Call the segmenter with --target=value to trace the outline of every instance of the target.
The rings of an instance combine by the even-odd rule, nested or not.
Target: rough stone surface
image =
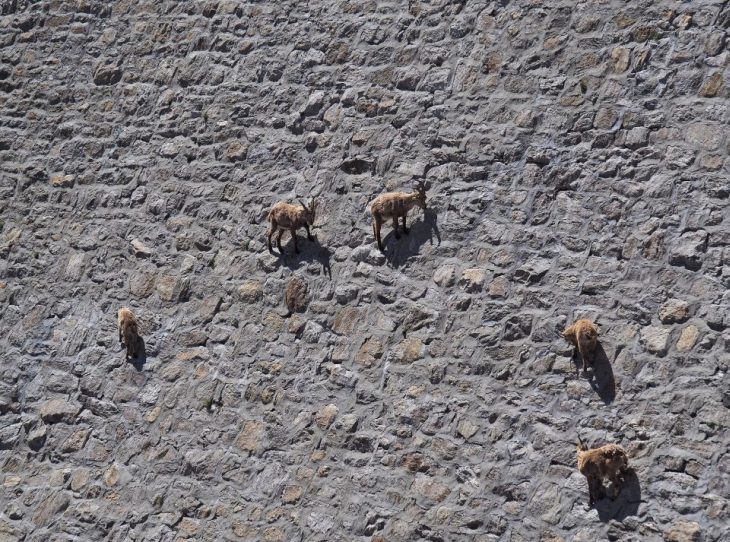
[[[686,301],[675,299],[670,299],[660,307],[658,315],[661,322],[665,324],[669,324],[683,322],[686,320],[689,314],[689,305]]]
[[[729,95],[727,1],[450,1],[2,0],[0,18],[0,540],[217,541],[593,541],[724,540],[728,522],[728,457],[730,422]],[[615,502],[605,499],[589,510],[586,480],[575,469],[575,434],[592,444],[618,442],[627,448],[636,474]],[[367,204],[381,191],[407,189],[421,176],[430,184],[427,209],[409,213],[409,233],[395,240],[390,223],[383,225],[384,253],[374,243]],[[300,229],[298,256],[286,231],[284,255],[266,250],[267,212],[275,201],[319,198],[312,243]],[[559,333],[572,319],[598,317],[601,341],[592,369],[584,376]],[[127,364],[116,333],[116,310],[126,304],[140,316],[145,355]],[[307,285],[306,305],[289,317],[283,297],[294,276]]]
[[[306,282],[300,278],[294,276],[287,284],[285,292],[285,302],[287,307],[290,312],[304,312],[306,308],[308,299],[307,296],[308,287]]]

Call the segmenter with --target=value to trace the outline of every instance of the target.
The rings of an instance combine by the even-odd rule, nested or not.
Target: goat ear
[[[315,195],[315,197],[312,197],[312,199],[310,205],[310,209],[313,213],[314,212],[318,204],[318,202]]]

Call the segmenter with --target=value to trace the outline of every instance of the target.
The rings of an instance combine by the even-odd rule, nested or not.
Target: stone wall
[[[720,540],[730,520],[730,379],[730,273],[727,34],[730,6],[720,1],[334,1],[4,0],[0,3],[0,427],[0,540],[252,540],[280,541],[460,540]],[[627,447],[634,470],[619,498],[588,509],[587,483],[576,470],[576,436],[596,445],[614,441]],[[396,241],[388,223],[385,254],[375,247],[367,203],[382,190],[408,188],[426,170],[430,209],[411,213],[411,234]],[[266,251],[267,211],[275,201],[320,195],[315,243],[300,233],[300,256],[285,235],[285,256]],[[599,319],[602,345],[589,375],[582,375],[559,331],[579,316]],[[147,356],[127,364],[117,340],[116,310],[130,305],[141,319]],[[286,286],[300,280],[291,312],[283,300]]]

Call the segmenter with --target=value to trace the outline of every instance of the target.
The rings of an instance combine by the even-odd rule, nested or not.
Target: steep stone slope
[[[730,8],[723,0],[659,1],[270,2],[138,0],[3,0],[0,4],[0,482],[0,540],[391,540],[722,540],[730,520],[730,353],[730,275],[727,30]],[[576,435],[594,445],[617,441],[628,449],[634,470],[619,498],[588,509],[587,483],[574,466]],[[410,215],[411,235],[387,240],[383,255],[375,247],[366,204],[385,189],[407,188],[428,168],[430,209]],[[316,195],[322,200],[314,244],[300,232],[301,255],[295,257],[287,234],[284,258],[265,250],[266,214],[273,202]],[[598,318],[602,343],[592,372],[584,377],[559,331],[577,317]],[[142,323],[147,358],[128,365],[116,338],[116,309],[130,305]],[[290,306],[283,298],[292,279]]]

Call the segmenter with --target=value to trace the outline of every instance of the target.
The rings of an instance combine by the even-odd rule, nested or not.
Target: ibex
[[[564,338],[577,347],[583,362],[583,371],[587,372],[587,361],[593,362],[593,354],[595,350],[599,330],[595,323],[587,319],[579,319],[562,333]]]
[[[138,324],[135,316],[129,308],[124,307],[118,310],[118,325],[119,339],[120,343],[126,346],[126,359],[128,362],[130,358],[136,359],[139,333]]]
[[[277,203],[273,206],[268,215],[268,219],[270,223],[270,229],[268,233],[268,245],[269,251],[272,251],[271,238],[278,228],[277,246],[280,252],[283,252],[281,241],[284,230],[290,230],[294,243],[294,247],[295,253],[299,253],[297,242],[296,230],[302,227],[305,228],[309,241],[315,241],[310,232],[310,226],[312,226],[315,220],[315,212],[317,204],[316,199],[313,197],[309,207],[303,202],[299,200],[301,207],[282,202]]]
[[[410,193],[402,192],[391,192],[380,195],[371,203],[370,208],[373,218],[373,231],[377,241],[379,249],[383,252],[383,247],[381,237],[381,227],[384,221],[389,218],[393,218],[393,225],[396,239],[401,238],[398,229],[398,219],[402,217],[402,229],[405,234],[409,234],[406,224],[407,212],[417,205],[424,210],[426,209],[426,192],[428,187],[422,181],[418,181],[415,187],[415,192]]]
[[[628,458],[626,452],[620,445],[612,444],[589,450],[578,435],[577,454],[578,470],[587,478],[589,489],[589,506],[594,505],[596,501],[603,494],[603,480],[608,479],[613,487],[613,500],[617,497],[625,480],[625,474],[628,469]]]

